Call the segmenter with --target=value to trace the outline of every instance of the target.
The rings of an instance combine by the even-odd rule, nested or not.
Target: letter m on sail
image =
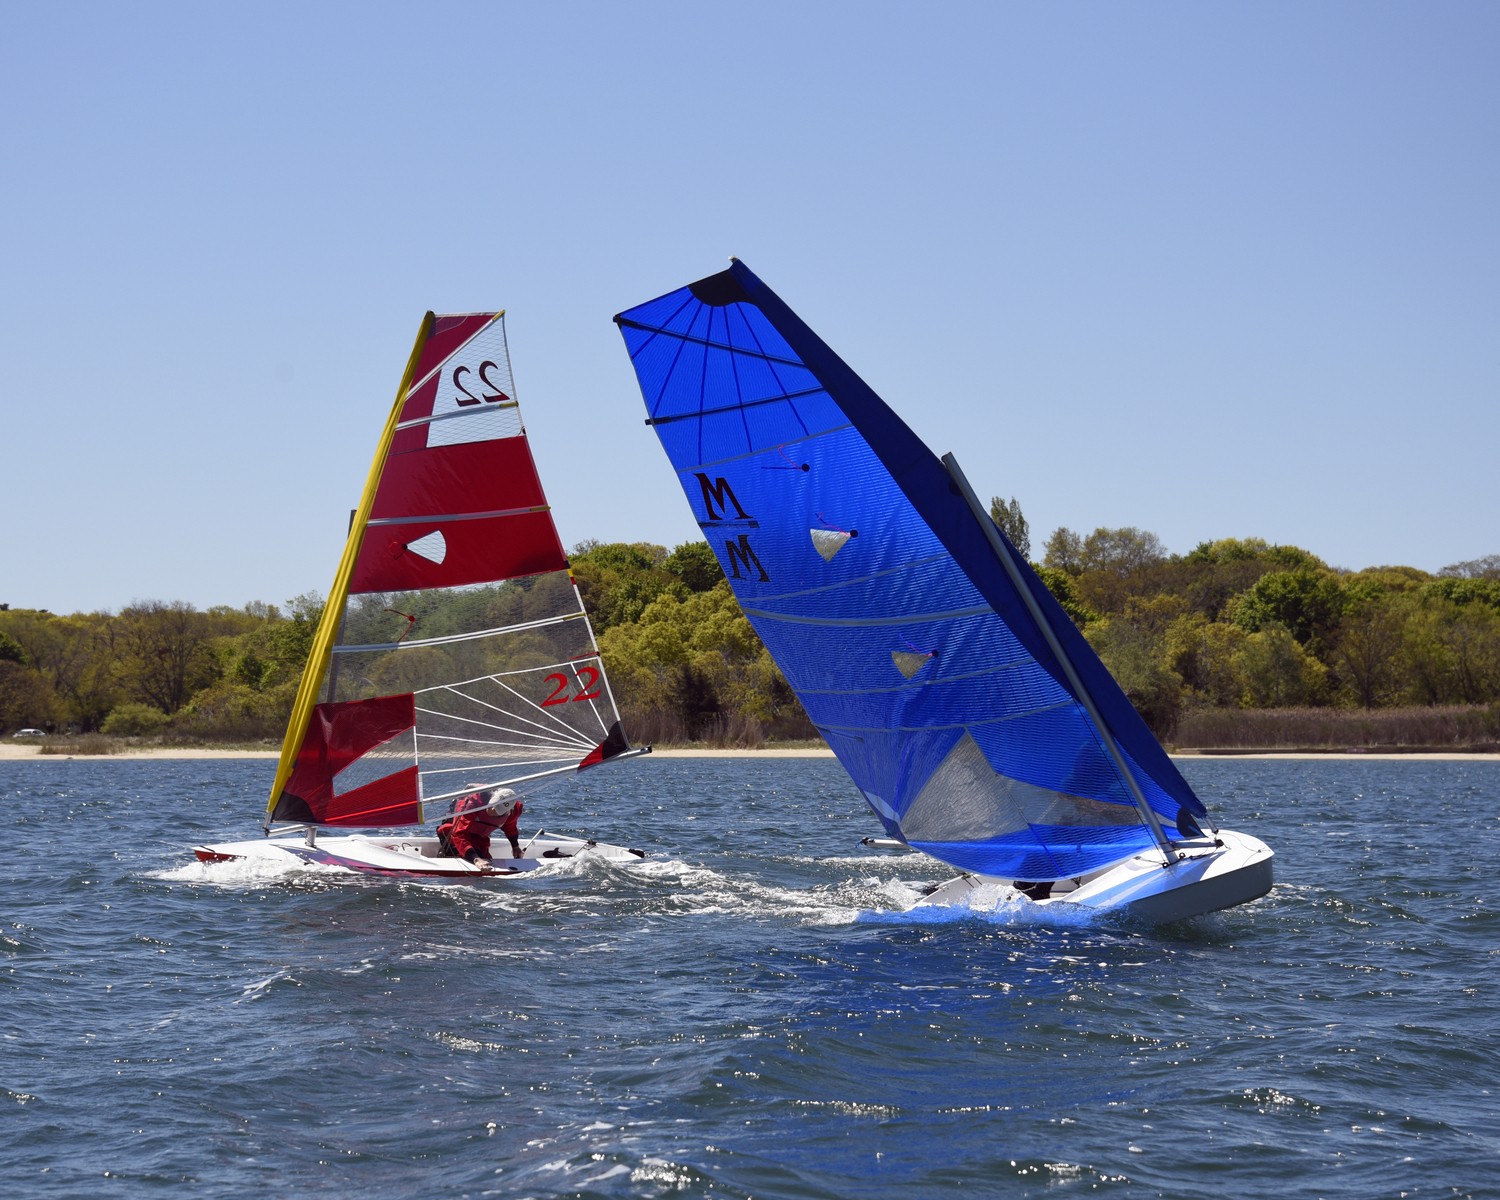
[[[697,472],[695,476],[700,484],[706,511],[706,519],[710,521],[727,519],[726,499],[734,508],[740,519],[750,519],[750,515],[744,511],[733,491],[724,477],[719,477],[711,484],[707,473]],[[718,511],[714,510],[717,502]]]
[[[758,582],[769,582],[769,577],[749,543],[748,535],[740,534],[737,543],[726,540],[725,545],[729,563],[732,569],[733,578],[741,579],[740,567],[742,563],[748,576],[751,572],[752,563],[759,577]]]

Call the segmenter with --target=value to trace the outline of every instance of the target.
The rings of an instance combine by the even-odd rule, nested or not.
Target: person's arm
[[[509,841],[514,853],[514,857],[519,859],[524,856],[518,838],[518,822],[523,809],[522,803],[518,800],[502,822],[500,828]]]

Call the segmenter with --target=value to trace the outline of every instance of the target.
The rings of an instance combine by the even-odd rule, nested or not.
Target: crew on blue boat
[[[497,830],[509,840],[514,858],[522,858],[522,852],[518,837],[518,821],[523,809],[522,801],[509,789],[490,789],[476,792],[461,798],[455,806],[455,815],[439,825],[437,832],[443,857],[460,857],[479,866],[491,866],[491,834]]]

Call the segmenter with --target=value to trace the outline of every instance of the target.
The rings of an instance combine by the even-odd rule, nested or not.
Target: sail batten
[[[629,310],[615,318],[639,379],[648,417],[745,614],[887,830],[958,866],[1004,877],[1036,879],[1091,870],[1151,846],[1154,826],[1202,814],[1202,806],[1050,594],[1023,562],[996,559],[985,515],[977,519],[946,469],[889,407],[741,262],[727,270]]]
[[[502,313],[427,315],[381,438],[299,692],[265,821],[351,826],[401,826],[442,815],[432,804],[484,787],[527,789],[631,752],[533,460],[515,392]],[[423,780],[442,780],[433,796]]]

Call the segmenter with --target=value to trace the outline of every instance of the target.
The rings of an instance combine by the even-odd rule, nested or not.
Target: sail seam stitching
[[[1029,657],[979,671],[958,675],[913,682],[894,687],[850,690],[796,688],[798,695],[858,696],[896,693],[973,679],[1000,672],[1035,665],[1034,659]]]
[[[854,627],[912,624],[980,615],[993,614],[994,610],[988,604],[980,607],[933,613],[871,618],[816,618],[778,614],[757,609],[743,608],[743,612],[748,616],[757,616],[772,620],[801,624]]]
[[[463,417],[470,417],[498,411],[519,408],[519,401],[512,401],[493,403],[486,407],[474,409],[466,408],[455,411],[407,420],[398,424],[396,428],[399,431],[439,421]]]
[[[644,423],[650,426],[656,426],[692,418],[739,411],[749,408],[826,392],[825,387],[817,387],[749,401],[691,412],[646,418]]]
[[[367,527],[436,522],[474,520],[504,517],[551,511],[551,505],[539,505],[530,507],[470,513],[396,517],[367,520]]]
[[[482,630],[427,639],[412,640],[398,643],[361,644],[333,647],[331,652],[347,654],[438,645],[499,635],[506,633],[532,630],[579,619],[581,614],[566,614],[561,616],[508,627]],[[422,691],[441,690],[438,688],[429,688]]]
[[[855,733],[924,732],[951,729],[967,729],[977,726],[1002,723],[1040,714],[1071,706],[1077,707],[1077,702],[1070,697],[1065,701],[1021,712],[988,719],[938,726],[916,726],[874,727],[838,726],[826,723],[818,723],[835,732],[851,734]]]

